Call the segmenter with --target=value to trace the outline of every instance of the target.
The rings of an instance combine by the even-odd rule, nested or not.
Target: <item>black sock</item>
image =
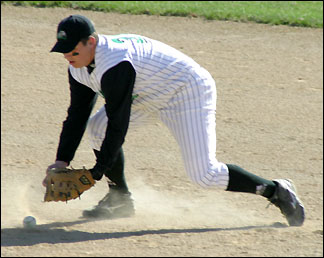
[[[228,186],[226,190],[228,191],[245,192],[259,194],[267,198],[271,197],[274,193],[276,186],[274,182],[270,180],[265,179],[255,175],[245,170],[238,166],[230,164],[226,164],[229,170],[229,182]]]
[[[115,186],[114,185],[115,190],[116,188],[123,192],[128,193],[128,188],[125,177],[124,172],[124,162],[125,162],[123,150],[124,149],[120,148],[115,161],[112,167],[105,175]],[[97,158],[98,157],[99,151],[95,150],[94,151],[94,152]],[[108,184],[111,185],[111,183]]]

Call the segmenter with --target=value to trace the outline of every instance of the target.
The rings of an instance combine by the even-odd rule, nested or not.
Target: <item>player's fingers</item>
[[[53,164],[49,166],[48,167],[46,171],[47,172],[54,168],[59,168],[59,166],[58,165],[54,163],[55,164]]]
[[[47,172],[53,168],[66,168],[68,166],[68,162],[67,164],[66,162],[57,160],[54,164],[52,164],[49,166],[48,167],[46,171]]]

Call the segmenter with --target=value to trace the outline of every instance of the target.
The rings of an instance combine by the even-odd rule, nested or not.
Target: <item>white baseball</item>
[[[27,228],[32,228],[36,226],[36,219],[32,216],[28,216],[24,218],[23,223],[24,227]]]

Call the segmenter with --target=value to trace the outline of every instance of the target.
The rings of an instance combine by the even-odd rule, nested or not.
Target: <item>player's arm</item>
[[[98,155],[96,164],[92,170],[93,176],[100,179],[105,171],[108,171],[112,166],[117,154],[123,143],[127,132],[130,118],[132,99],[132,94],[135,81],[136,73],[132,65],[128,62],[124,61],[105,72],[101,80],[101,86],[102,92],[105,98],[105,108],[108,119],[106,134],[101,147],[99,155]]]
[[[86,128],[86,125],[97,98],[96,93],[86,86],[76,81],[69,72],[70,96],[70,105],[68,109],[66,119],[63,123],[56,159],[58,161],[65,161],[68,165],[74,156],[77,148],[79,145]]]

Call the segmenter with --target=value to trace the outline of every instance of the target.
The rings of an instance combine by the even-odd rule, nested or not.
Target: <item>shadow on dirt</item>
[[[56,244],[57,243],[69,243],[93,240],[116,239],[136,236],[153,235],[192,233],[199,233],[223,231],[248,230],[260,229],[281,228],[288,226],[278,222],[271,225],[257,226],[232,227],[226,228],[196,228],[174,229],[167,229],[145,230],[121,232],[93,233],[74,230],[66,230],[57,227],[66,227],[89,222],[91,220],[80,220],[72,222],[58,222],[47,224],[39,225],[35,228],[31,229],[17,228],[7,228],[1,229],[1,246],[29,246],[44,243]]]

